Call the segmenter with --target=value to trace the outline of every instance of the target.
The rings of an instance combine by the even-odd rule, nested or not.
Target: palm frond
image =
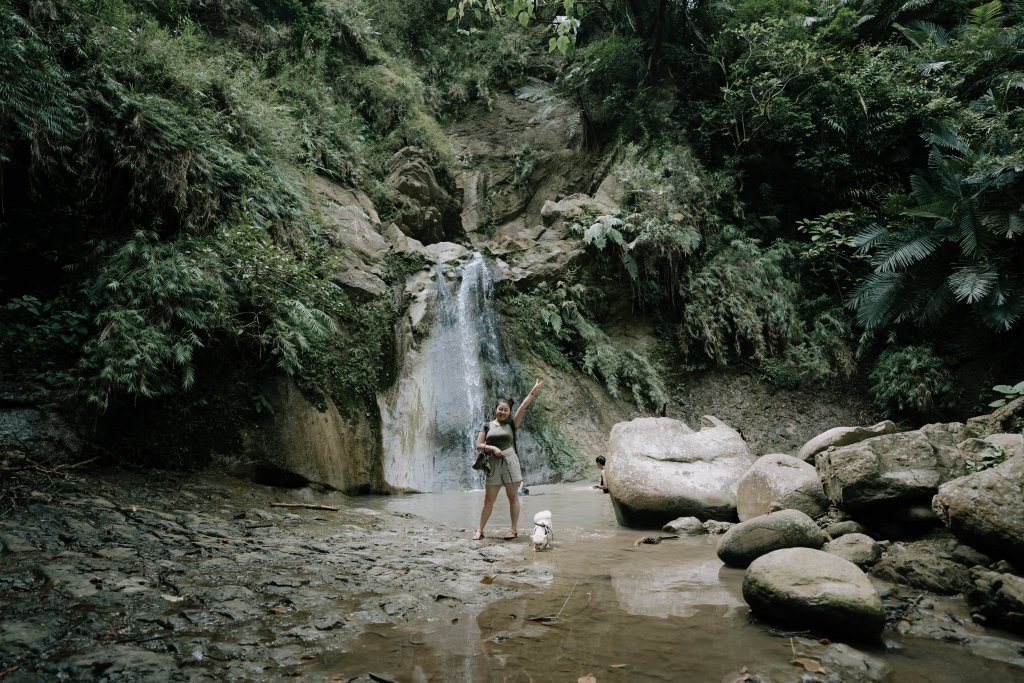
[[[884,326],[895,320],[903,313],[902,294],[906,278],[905,273],[887,272],[876,272],[868,275],[855,289],[848,303],[851,308],[855,309],[858,322],[868,330]]]
[[[958,152],[965,156],[971,155],[972,151],[969,143],[962,138],[954,131],[947,126],[939,125],[929,130],[922,133],[921,137],[926,141],[938,148],[943,148]],[[933,153],[938,153],[941,157],[941,152],[933,149]]]
[[[952,63],[949,59],[942,61],[923,62],[918,64],[918,70],[920,74],[925,76],[932,75],[941,71],[947,66]]]
[[[868,252],[877,245],[889,235],[889,230],[885,227],[878,224],[872,224],[863,230],[853,238],[854,246],[856,246],[858,254],[864,254]]]
[[[897,13],[901,14],[905,12],[917,10],[926,7],[931,4],[934,0],[908,0],[898,8]]]
[[[1024,298],[1021,297],[1019,283],[1015,282],[1004,283],[1000,281],[992,290],[988,296],[977,309],[982,322],[989,328],[998,332],[1006,332],[1013,328],[1024,312]]]
[[[1011,239],[1020,234],[1024,234],[1024,205],[1022,205],[1018,211],[1010,212],[1007,217],[1007,228],[1005,234],[1006,239]]]
[[[957,164],[951,163],[950,158],[943,158],[943,163],[933,168],[933,183],[937,181],[939,191],[947,198],[956,199],[962,199],[964,192],[962,187],[964,178]]]
[[[981,222],[978,217],[977,206],[977,199],[972,197],[961,205],[957,218],[956,240],[963,254],[968,257],[973,257],[977,255],[982,245],[981,231]]]
[[[531,83],[523,86],[516,92],[516,99],[537,103],[544,103],[553,101],[556,97],[549,86]]]
[[[943,198],[934,200],[906,210],[901,213],[907,216],[920,217],[942,219],[951,217],[956,209],[957,202],[953,200]]]
[[[923,50],[928,46],[945,46],[949,41],[949,35],[942,27],[932,22],[915,20],[904,26],[896,23],[892,24],[900,33],[918,49]]]
[[[919,174],[912,174],[910,178],[911,191],[914,198],[920,205],[926,204],[933,201],[937,194],[926,176]]]
[[[998,28],[1002,22],[1002,14],[1003,10],[1001,0],[992,0],[990,2],[983,4],[969,10],[968,17],[968,21],[971,26],[981,29],[989,29]]]
[[[934,254],[943,241],[941,236],[930,231],[903,242],[886,254],[874,270],[878,273],[890,273],[904,270],[915,264],[925,260]]]
[[[974,304],[987,297],[998,282],[998,272],[988,264],[973,264],[967,266],[963,266],[951,273],[947,280],[950,289],[957,300],[969,304]]]
[[[922,322],[929,325],[937,323],[951,311],[955,303],[955,299],[950,288],[945,283],[936,289],[931,291],[929,296],[921,298],[916,307],[918,311],[917,317]]]

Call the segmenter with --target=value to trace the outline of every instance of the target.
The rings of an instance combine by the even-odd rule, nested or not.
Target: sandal
[[[512,540],[517,538],[518,534],[517,530],[511,530],[504,536],[504,540]]]
[[[483,531],[479,529],[474,532],[474,533],[472,537],[472,540],[480,540],[485,537],[484,536]]]

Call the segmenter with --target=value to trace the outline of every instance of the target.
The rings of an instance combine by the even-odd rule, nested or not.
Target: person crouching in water
[[[539,379],[513,415],[514,401],[510,398],[499,399],[495,408],[495,419],[484,425],[476,437],[476,451],[487,454],[488,474],[485,481],[485,497],[478,527],[473,535],[473,540],[484,538],[484,531],[500,489],[504,486],[510,507],[511,529],[504,537],[507,541],[518,536],[517,527],[520,510],[518,490],[523,480],[520,464],[515,447],[515,430],[522,421],[526,411],[542,384]]]
[[[595,488],[600,489],[606,493],[608,493],[608,488],[605,477],[606,458],[602,455],[598,455],[595,460],[600,476],[600,482],[592,487]]]

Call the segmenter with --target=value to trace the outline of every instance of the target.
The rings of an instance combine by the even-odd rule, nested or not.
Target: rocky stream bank
[[[339,494],[258,487],[215,475],[107,472],[61,480],[46,490],[34,490],[28,503],[0,519],[0,681],[186,681],[265,680],[300,675],[325,653],[346,651],[354,639],[373,627],[414,617],[458,621],[458,611],[512,593],[494,563],[523,552],[524,546],[471,544],[465,537],[415,519],[368,510]],[[370,680],[368,672],[340,668],[337,675],[320,674],[319,680]],[[289,505],[325,505],[333,509],[274,506],[287,499]]]
[[[526,499],[520,540],[473,542],[460,522],[476,515],[478,492],[363,499],[328,491],[261,487],[214,473],[127,472],[114,470],[85,472],[21,488],[21,503],[0,519],[0,681],[260,681],[285,678],[315,681],[486,681],[669,680],[795,683],[924,680],[935,682],[1009,680],[1024,672],[1024,641],[974,624],[963,600],[871,578],[885,605],[887,624],[881,642],[845,644],[811,631],[781,631],[752,617],[741,595],[742,570],[724,566],[715,554],[724,525],[698,537],[682,534],[646,545],[644,532],[617,526],[607,497],[582,485],[557,485]],[[532,553],[524,527],[541,506],[554,510],[556,534],[552,550]],[[505,509],[496,512],[495,528],[508,522]]]

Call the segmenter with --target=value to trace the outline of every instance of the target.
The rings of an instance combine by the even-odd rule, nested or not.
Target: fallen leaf
[[[163,599],[168,602],[174,603],[184,601],[185,598],[180,596],[176,596],[164,593],[161,593],[160,596]]]
[[[290,608],[286,606],[277,606],[269,610],[274,614],[284,614],[290,611]]]
[[[588,675],[578,678],[577,683],[597,683],[597,679],[592,674],[588,674]]]
[[[492,584],[494,580],[494,576],[490,575],[486,575],[481,579],[480,583],[487,585],[488,585]]]
[[[610,668],[617,669],[622,668],[627,666],[627,664],[610,664],[609,666]]]
[[[798,657],[791,660],[792,664],[804,667],[805,670],[816,673],[827,673],[818,661],[808,658]]]

